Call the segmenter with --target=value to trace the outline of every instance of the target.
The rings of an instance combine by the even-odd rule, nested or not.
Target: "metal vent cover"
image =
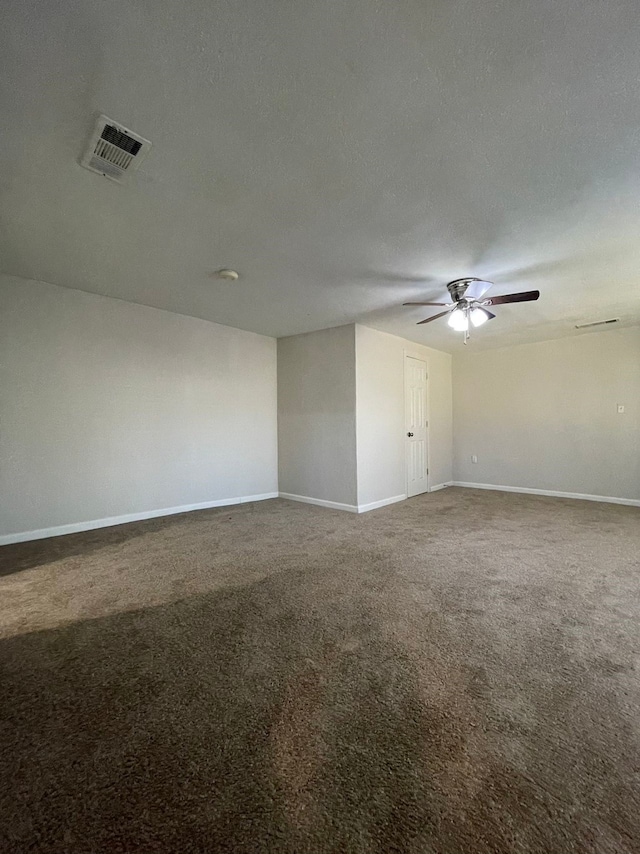
[[[603,320],[599,321],[589,322],[581,324],[576,324],[574,328],[579,329],[588,328],[596,326],[612,324],[619,322],[619,318],[614,318],[612,319]]]
[[[120,182],[127,173],[136,170],[151,146],[150,142],[127,128],[115,122],[104,115],[100,115],[97,121],[87,147],[80,162],[83,167],[100,174],[115,181]]]

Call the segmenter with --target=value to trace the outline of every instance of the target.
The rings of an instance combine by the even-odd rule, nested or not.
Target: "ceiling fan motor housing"
[[[464,298],[465,293],[470,283],[474,281],[480,281],[480,279],[473,277],[467,277],[450,282],[447,284],[447,288],[453,300],[457,302]]]

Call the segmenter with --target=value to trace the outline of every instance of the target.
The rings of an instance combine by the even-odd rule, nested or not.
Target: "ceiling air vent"
[[[123,126],[118,124],[102,114],[98,119],[95,128],[81,162],[82,166],[113,180],[120,182],[126,174],[136,170],[151,146],[151,143]]]
[[[613,324],[619,322],[619,318],[610,319],[574,325],[576,329],[581,329],[604,325]]]

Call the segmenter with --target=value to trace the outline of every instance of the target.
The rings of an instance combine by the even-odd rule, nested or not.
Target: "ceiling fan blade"
[[[538,299],[541,293],[538,290],[511,294],[487,298],[489,299],[483,301],[483,305],[496,305],[529,301],[534,301]]]
[[[449,310],[445,311],[437,314],[422,321],[418,322],[417,326],[418,325],[424,324],[435,320],[448,314],[449,314]]]
[[[470,283],[464,293],[464,298],[471,299],[477,300],[485,294],[484,293],[494,284],[491,282],[479,280],[470,282]]]
[[[432,302],[407,302],[402,304],[405,306],[452,306],[452,303]]]
[[[482,309],[486,312],[487,316],[488,314],[487,320],[490,320],[495,318],[496,316],[495,314],[489,311],[485,308]]]

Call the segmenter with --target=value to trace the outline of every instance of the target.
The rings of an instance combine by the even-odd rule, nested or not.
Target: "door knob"
[[[413,432],[408,432],[407,435],[409,437],[413,437]]]

